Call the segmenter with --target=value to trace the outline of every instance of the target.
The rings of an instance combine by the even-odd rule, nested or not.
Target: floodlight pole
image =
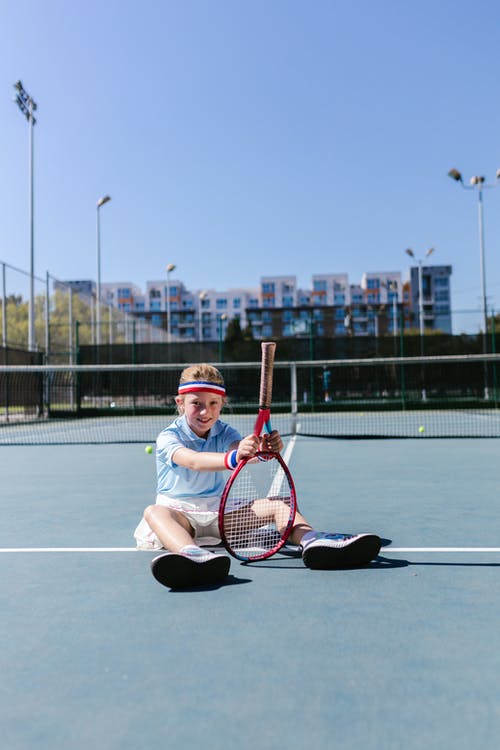
[[[100,208],[112,199],[109,195],[105,195],[98,200],[96,204],[96,246],[97,276],[96,299],[96,342],[99,346],[101,337],[100,332],[101,314],[100,316],[101,293],[101,254],[100,231]]]
[[[25,90],[20,80],[13,85],[17,92],[14,99],[20,110],[25,116],[28,122],[29,128],[29,223],[30,245],[30,289],[28,321],[28,347],[30,351],[34,351],[36,347],[35,340],[35,304],[34,281],[34,134],[33,127],[37,123],[33,113],[37,109],[37,105],[33,99]]]
[[[425,330],[424,319],[423,292],[423,271],[422,267],[423,259],[417,259],[412,249],[408,248],[405,252],[410,256],[416,259],[418,263],[418,284],[419,292],[418,290],[419,300],[419,321],[420,343],[421,357],[423,354],[423,339]],[[434,248],[429,248],[426,252],[424,258],[426,258],[434,252]]]
[[[487,316],[487,302],[486,281],[485,258],[484,225],[483,196],[483,190],[497,187],[500,179],[500,169],[497,169],[495,183],[491,184],[485,184],[485,176],[473,176],[470,180],[470,185],[465,185],[461,174],[457,169],[452,169],[447,173],[451,178],[460,183],[461,187],[466,190],[476,190],[478,194],[479,245],[480,255],[481,290],[482,302],[483,324],[484,330],[483,334],[484,348],[485,354],[487,350],[486,344],[488,323]]]
[[[485,264],[484,220],[483,203],[483,190],[497,187],[500,176],[500,169],[497,170],[495,184],[485,184],[485,176],[475,176],[471,177],[469,186],[464,185],[462,175],[457,169],[453,168],[447,173],[450,177],[460,184],[463,189],[470,190],[476,190],[478,194],[479,247],[480,253],[480,267],[482,306],[483,324],[483,353],[487,353],[488,318],[487,307],[486,275]],[[485,378],[484,395],[485,399],[489,399],[489,393],[485,373]]]
[[[208,296],[206,291],[201,291],[198,296],[199,300],[199,339],[200,343],[203,342],[203,326],[202,317],[203,315],[202,310],[203,306],[203,302]]]

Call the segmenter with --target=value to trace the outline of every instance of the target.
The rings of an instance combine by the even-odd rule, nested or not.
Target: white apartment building
[[[242,329],[251,326],[254,338],[306,335],[313,331],[316,336],[372,336],[398,334],[403,319],[405,328],[414,326],[418,311],[418,277],[414,267],[404,283],[400,271],[365,272],[359,283],[350,283],[347,273],[313,274],[311,289],[299,289],[295,275],[261,276],[260,288],[239,288],[220,291],[213,289],[188,290],[180,278],[171,278],[147,282],[145,293],[133,282],[105,283],[101,285],[103,302],[145,321],[157,328],[169,332],[172,341],[216,341],[224,337],[229,321],[238,319]],[[450,287],[451,266],[424,269],[425,328],[451,332]]]

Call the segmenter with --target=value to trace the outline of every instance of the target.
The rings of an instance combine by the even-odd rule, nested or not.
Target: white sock
[[[199,555],[205,552],[205,551],[200,548],[199,546],[193,544],[189,544],[187,545],[186,545],[180,549],[180,554],[189,555]]]
[[[304,546],[309,542],[316,538],[321,534],[317,531],[313,529],[310,531],[306,532],[303,536],[300,541],[300,546]]]

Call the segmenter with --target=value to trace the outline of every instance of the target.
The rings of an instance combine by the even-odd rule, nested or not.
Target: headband
[[[188,393],[197,392],[201,391],[206,392],[213,393],[218,395],[225,396],[226,392],[224,385],[219,384],[208,381],[192,381],[184,383],[180,383],[178,387],[178,394],[181,395]]]

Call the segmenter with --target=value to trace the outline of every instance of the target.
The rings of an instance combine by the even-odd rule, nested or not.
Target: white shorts
[[[218,545],[221,540],[218,523],[218,510],[208,510],[208,505],[218,504],[219,498],[214,498],[204,502],[207,509],[200,508],[200,500],[193,498],[193,502],[170,498],[164,495],[157,495],[156,504],[173,508],[182,512],[189,522],[194,531],[194,538],[199,545]],[[143,517],[134,532],[137,548],[143,550],[153,550],[164,549],[162,544],[145,519]]]

